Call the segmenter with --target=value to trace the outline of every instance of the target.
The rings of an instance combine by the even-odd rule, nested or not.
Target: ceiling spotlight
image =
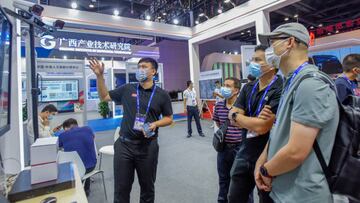
[[[222,8],[219,8],[218,11],[219,15],[220,14],[223,12]]]
[[[104,61],[106,59],[103,57],[102,56],[101,61]]]
[[[65,55],[64,54],[63,59],[67,59],[67,56]]]
[[[165,16],[168,14],[165,12],[161,13]]]
[[[336,33],[339,33],[339,30],[336,30]]]
[[[161,16],[158,16],[157,19],[161,19]]]
[[[252,31],[249,30],[246,32],[250,33]]]
[[[236,51],[233,53],[236,55],[238,55],[238,52]]]
[[[314,29],[314,26],[311,26],[310,29]]]
[[[294,18],[298,18],[298,14],[296,14],[295,13]]]
[[[115,16],[118,16],[120,14],[119,10],[115,9],[113,12],[114,17]]]
[[[199,22],[197,19],[195,22],[196,25],[200,23]]]
[[[330,31],[328,34],[329,35],[331,35]]]
[[[206,15],[203,13],[201,13],[200,12],[199,17],[202,17]]]
[[[242,32],[241,31],[241,35],[244,35],[246,33]]]
[[[89,8],[94,8],[95,7],[94,4],[90,3],[89,6]]]
[[[323,24],[319,24],[318,27],[323,27]]]
[[[173,21],[173,23],[177,25],[178,23],[179,25],[179,20],[175,18]]]
[[[76,9],[78,6],[76,2],[72,2],[71,4],[71,8],[74,9]]]
[[[287,17],[283,19],[285,20],[283,21],[289,21],[289,18]]]
[[[147,15],[146,18],[146,20],[151,20],[151,16],[149,15]]]
[[[226,54],[226,51],[223,51],[223,54]]]

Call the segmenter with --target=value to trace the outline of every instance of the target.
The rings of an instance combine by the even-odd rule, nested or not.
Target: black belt
[[[234,148],[240,145],[242,143],[225,143],[226,147],[229,148]]]
[[[157,139],[157,137],[153,137],[144,139],[130,139],[123,136],[121,136],[119,137],[120,141],[129,143],[134,144],[146,144],[151,142],[152,141]]]

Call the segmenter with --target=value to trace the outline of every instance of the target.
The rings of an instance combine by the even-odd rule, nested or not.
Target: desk
[[[74,203],[72,202],[81,203],[88,203],[88,201],[84,190],[83,187],[76,165],[73,165],[75,178],[75,188],[73,188],[66,190],[61,191],[54,193],[48,194],[25,200],[17,202],[18,203],[39,203],[44,199],[48,197],[56,197],[57,199],[57,203]]]

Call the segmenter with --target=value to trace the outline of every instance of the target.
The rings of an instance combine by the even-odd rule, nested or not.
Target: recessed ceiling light
[[[224,3],[228,3],[232,0],[225,0]]]
[[[90,8],[94,8],[95,7],[94,4],[90,3],[89,6]]]
[[[233,53],[236,55],[238,55],[238,52],[236,51]]]
[[[195,22],[196,25],[200,23],[199,22],[197,19]]]
[[[241,31],[241,35],[244,35],[246,33],[242,32]]]
[[[339,33],[339,30],[336,30],[336,33]]]
[[[250,33],[252,31],[249,30],[246,32]]]
[[[179,25],[179,20],[175,18],[173,21],[173,23],[177,25],[178,23]]]
[[[119,10],[115,9],[113,12],[114,17],[115,16],[118,16],[120,14]]]
[[[314,26],[311,26],[310,29],[314,29]]]
[[[226,54],[226,51],[223,51],[223,54]]]
[[[219,15],[220,14],[224,11],[220,8],[218,10]]]
[[[64,54],[63,59],[67,59],[67,56],[65,55]]]
[[[289,21],[289,19],[290,18],[286,17],[285,16],[284,21]]]
[[[165,16],[168,14],[165,12],[161,13]]]
[[[159,19],[161,19],[161,16],[156,17]]]
[[[78,6],[76,2],[72,2],[71,4],[71,8],[74,9],[76,9]]]
[[[103,61],[106,59],[103,57],[100,59]]]
[[[202,17],[206,15],[203,13],[201,13],[200,12],[199,17]]]
[[[294,18],[298,18],[298,14],[296,14],[295,13]]]
[[[149,15],[147,15],[146,18],[146,20],[151,20],[151,16]]]
[[[329,35],[331,35],[330,31],[328,34]]]
[[[319,24],[318,27],[323,27],[323,24]]]

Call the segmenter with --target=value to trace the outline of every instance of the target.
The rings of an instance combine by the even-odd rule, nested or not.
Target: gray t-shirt
[[[268,160],[270,160],[282,147],[288,143],[290,132],[290,127],[292,121],[311,127],[320,128],[317,138],[320,148],[328,165],[333,146],[336,132],[339,120],[339,111],[335,93],[326,83],[319,79],[315,78],[309,78],[302,81],[295,92],[294,89],[302,76],[310,72],[318,72],[317,66],[308,65],[295,77],[287,92],[284,93],[282,100],[277,113],[276,123],[270,134],[270,141],[268,153]],[[278,176],[273,180],[271,196],[275,202],[289,203],[293,202],[300,203],[323,203],[332,202],[332,197],[326,179],[319,162],[313,150],[304,162],[297,168],[287,173]],[[288,84],[289,80],[293,74],[292,72],[286,80],[285,85]]]

